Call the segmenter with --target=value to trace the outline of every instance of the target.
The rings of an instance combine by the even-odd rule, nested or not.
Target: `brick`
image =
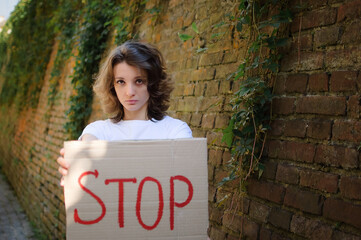
[[[264,163],[265,169],[261,177],[265,179],[271,179],[271,180],[275,179],[277,168],[277,163],[275,162],[269,161],[267,161]]]
[[[272,121],[271,122],[271,127],[270,131],[269,131],[272,136],[279,136],[283,135],[284,130],[285,126],[285,122],[287,121],[280,119],[276,119]]]
[[[332,193],[336,193],[338,188],[338,180],[339,176],[335,174],[321,172],[319,171],[305,170],[301,170],[300,173],[300,185],[325,192]]]
[[[361,142],[361,122],[357,120],[353,121],[352,121],[335,120],[332,131],[333,136],[332,139],[335,140],[347,141],[352,142],[357,144]]]
[[[281,158],[283,155],[283,158],[285,158],[284,147],[285,149],[285,144],[283,141],[277,140],[269,140],[267,146],[267,156],[270,158]]]
[[[306,74],[291,74],[293,75],[288,75],[285,82],[285,91],[288,93],[305,93],[307,85],[308,79],[308,75]]]
[[[208,145],[217,146],[226,147],[226,144],[221,142],[223,134],[221,132],[217,131],[218,132],[209,130],[206,133],[207,143]],[[195,130],[197,130],[196,128]]]
[[[340,184],[340,189],[342,196],[347,198],[352,199],[361,200],[361,177],[353,177],[343,176],[345,177],[341,177]]]
[[[216,201],[216,196],[217,188],[209,184],[208,187],[208,201],[211,203],[215,203]],[[208,179],[212,179],[208,181],[211,182],[212,182],[213,176],[213,171],[211,176],[208,175]],[[209,208],[212,208],[213,206],[212,204],[212,207],[209,203]],[[211,166],[211,169],[212,167],[214,171],[214,167]],[[210,166],[207,167],[210,168]]]
[[[294,70],[304,71],[309,70],[316,70],[321,69],[323,68],[324,60],[324,56],[323,52],[318,52],[314,51],[316,52],[303,52],[299,55],[298,56],[298,52],[292,52],[289,54],[283,57],[281,61],[281,67],[280,67],[282,72],[288,72]]]
[[[276,180],[280,182],[292,184],[298,184],[299,178],[299,169],[293,166],[284,164],[278,164],[277,172],[276,176]]]
[[[306,162],[310,163],[314,161],[313,160],[315,155],[315,146],[312,144],[296,142],[288,141],[290,142],[285,142],[285,158],[288,159],[301,162]]]
[[[342,5],[338,8],[337,21],[338,22],[339,22],[346,19],[354,19],[360,16],[361,16],[361,0],[354,0],[356,1],[347,2]]]
[[[360,117],[361,101],[361,97],[358,95],[352,95],[354,96],[350,96],[348,101],[347,104],[347,114],[349,118],[354,118],[358,119]]]
[[[360,205],[356,205],[352,203],[343,201],[342,199],[331,198],[327,198],[324,204],[323,212],[323,216],[336,221],[340,221],[351,225],[355,227],[360,229],[361,227],[361,207]]]
[[[281,228],[285,230],[289,230],[291,220],[292,216],[292,213],[286,210],[281,209],[277,208],[272,208],[269,215],[269,223],[279,228]]]
[[[219,86],[220,82],[218,81],[216,81],[212,80],[214,81],[210,81],[206,83],[206,87],[205,96],[214,96],[218,95],[219,90]]]
[[[195,85],[194,83],[190,83],[185,86],[183,95],[186,96],[192,96],[194,95]]]
[[[259,202],[253,200],[253,201],[250,202],[250,206],[249,213],[250,217],[251,217],[259,221],[264,223],[266,222],[270,212],[271,208],[268,206]]]
[[[229,80],[221,80],[219,89],[219,93],[222,94],[230,94],[232,93],[231,88],[231,87],[233,83],[233,81]]]
[[[273,112],[275,114],[279,114],[286,115],[290,114],[294,112],[294,106],[295,100],[296,98],[283,97],[281,98],[273,98],[272,102]]]
[[[308,126],[306,136],[311,138],[323,140],[327,140],[330,139],[331,135],[331,126],[332,122],[327,120],[314,120],[316,121],[312,121],[308,122]]]
[[[346,98],[344,97],[332,96],[307,96],[303,97],[300,97],[297,102],[296,105],[296,113],[312,114],[333,115],[344,115],[346,110]]]
[[[200,68],[192,72],[190,80],[195,81],[212,80],[214,77],[215,72],[215,68],[211,68],[207,67],[209,68]]]
[[[342,168],[348,169],[353,168],[357,168],[358,164],[358,160],[357,159],[358,155],[356,150],[354,149],[344,147],[340,146],[324,145],[318,145],[317,148],[315,158],[315,162],[318,163],[324,164],[327,166],[344,167]]]
[[[260,238],[258,239],[263,240],[271,240],[271,238],[272,232],[270,230],[263,227],[261,227],[260,234]]]
[[[216,66],[215,74],[215,78],[218,79],[228,79],[232,73],[236,72],[239,66],[239,63],[235,63],[233,64],[227,64]],[[232,77],[231,79],[233,79]]]
[[[229,164],[227,163],[231,160],[232,156],[232,153],[231,155],[230,151],[225,150],[223,153],[222,160],[223,164]]]
[[[220,166],[222,161],[222,157],[223,151],[219,149],[210,149],[208,155],[208,163],[213,166]]]
[[[305,121],[297,119],[293,120],[289,120],[285,121],[284,134],[284,136],[293,137],[298,137],[303,138],[304,136],[305,138],[307,125]]]
[[[355,21],[348,25],[346,25],[342,36],[341,39],[341,43],[344,44],[354,43],[358,43],[361,41],[361,37],[359,33],[359,29],[361,28],[361,21]]]
[[[242,225],[242,221],[241,216],[240,216],[236,214],[232,212],[234,211],[232,211],[225,213],[223,216],[222,222],[223,226],[224,226],[230,229],[235,232],[240,232],[240,229]]]
[[[228,115],[222,114],[220,114],[216,116],[215,124],[215,128],[218,129],[220,128],[223,129],[227,127],[229,122],[230,118]]]
[[[281,94],[285,93],[285,84],[286,80],[284,76],[281,76],[279,74],[275,80],[274,86],[273,89],[273,93],[276,95],[283,95]]]
[[[316,9],[327,4],[327,1],[323,0],[302,0],[302,6],[304,6],[308,8]],[[300,5],[300,1],[298,0],[294,0],[290,1],[291,5],[289,6],[295,7],[299,7]]]
[[[326,51],[325,56],[325,61],[324,66],[325,68],[329,68],[342,69],[350,67],[355,68],[360,67],[361,59],[361,47],[346,47],[345,48],[341,48],[341,49],[337,48],[334,50]],[[337,59],[337,61],[334,60]]]
[[[327,92],[328,90],[328,75],[325,73],[318,73],[310,75],[309,80],[309,89],[310,91],[319,92]]]
[[[224,240],[226,237],[226,232],[225,234],[222,230],[218,229],[214,226],[212,226],[210,232],[210,239],[215,240]]]
[[[302,50],[300,51],[307,50],[311,50],[313,45],[313,37],[311,33],[301,33],[299,36],[297,32],[297,35],[295,34],[289,50],[284,53],[286,53],[290,51],[295,51]]]
[[[217,65],[221,63],[223,58],[223,51],[219,51],[221,52],[209,53],[202,54],[200,59],[199,66],[204,66]]]
[[[318,220],[311,219],[301,216],[297,215],[293,215],[290,228],[291,232],[304,237],[308,239],[331,239],[332,233],[333,233],[332,228],[332,227],[326,224],[325,224]]]
[[[251,179],[253,180],[248,180],[249,185],[248,183],[247,189],[249,194],[257,197],[277,203],[281,203],[282,202],[285,190],[283,186],[276,184],[262,181],[258,181]]]
[[[219,184],[224,178],[228,177],[230,173],[228,171],[221,168],[215,168],[214,179],[215,184]],[[234,181],[231,181],[226,183],[226,186],[234,185]],[[218,199],[218,196],[217,197]]]
[[[326,8],[324,9],[307,12],[304,13],[302,17],[302,21],[301,28],[302,30],[329,25],[335,23],[336,21],[336,9],[334,8]],[[299,30],[300,17],[297,17],[291,25],[291,32],[295,32]]]
[[[332,236],[332,240],[340,240],[338,239],[347,240],[361,240],[361,237],[359,236],[358,236],[351,234],[343,232],[337,230],[335,231],[334,232]]]
[[[199,106],[198,110],[201,111],[208,111],[217,112],[221,111],[222,108],[224,103],[224,99],[222,96],[218,96],[216,97],[205,97],[200,99],[200,101],[198,101]],[[194,101],[193,104],[194,106]]]
[[[269,142],[268,149],[268,156],[272,158],[288,159],[296,161],[305,162],[313,162],[313,160],[315,153],[315,148],[316,147],[311,144],[295,142],[287,141],[283,141],[273,140]]]
[[[340,27],[335,25],[331,25],[333,26],[326,27],[316,31],[314,37],[314,43],[315,47],[318,47],[331,45],[335,45],[339,39]]]
[[[231,234],[233,233],[228,233],[230,234],[227,234],[227,236],[226,240],[239,240],[239,236],[235,235]]]
[[[271,236],[271,240],[290,240],[292,239],[284,235],[277,232],[273,232]]]
[[[202,120],[202,128],[208,129],[212,129],[214,127],[215,117],[216,117],[215,113],[207,113],[203,115]]]
[[[243,236],[244,236],[248,239],[258,239],[259,225],[256,223],[246,218],[244,218],[243,227]]]
[[[199,113],[192,113],[190,124],[195,127],[196,127],[200,126],[203,114]]]
[[[356,84],[357,72],[355,71],[334,71],[336,72],[332,72],[330,80],[330,91],[335,92],[352,91],[356,92],[356,88],[357,88]]]
[[[320,215],[322,211],[323,198],[318,194],[308,191],[302,190],[298,188],[289,186],[290,187],[287,187],[285,196],[284,201],[284,205],[287,206],[291,207],[310,213]]]

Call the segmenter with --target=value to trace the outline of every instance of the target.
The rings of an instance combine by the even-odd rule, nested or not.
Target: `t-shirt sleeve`
[[[181,124],[177,126],[174,130],[172,136],[173,134],[172,138],[176,139],[183,138],[192,138],[192,131],[189,126],[185,122],[181,122]]]
[[[88,125],[87,125],[78,139],[79,141],[83,135],[86,134],[90,134],[94,136],[100,140],[104,139],[104,126],[103,121],[96,121],[92,123],[91,123]]]

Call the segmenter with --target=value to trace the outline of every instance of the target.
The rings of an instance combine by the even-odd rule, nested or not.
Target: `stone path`
[[[0,172],[0,240],[34,240],[35,237],[27,217],[21,207],[17,199],[13,190],[8,183],[5,176]]]

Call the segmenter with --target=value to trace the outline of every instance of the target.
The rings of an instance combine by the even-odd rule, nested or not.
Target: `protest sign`
[[[64,193],[65,197],[67,234],[67,239],[140,239],[168,240],[177,239],[207,240],[208,215],[207,140],[199,137],[192,139],[136,141],[119,141],[115,142],[99,141],[71,141],[65,142],[65,158],[70,164],[69,172],[65,179]]]

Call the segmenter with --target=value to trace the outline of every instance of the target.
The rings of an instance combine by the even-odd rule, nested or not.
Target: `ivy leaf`
[[[236,27],[237,31],[242,32],[242,30],[243,24],[239,21],[238,20]]]
[[[215,33],[211,35],[211,39],[217,38],[225,34],[225,32],[221,32],[219,33]]]
[[[265,167],[262,163],[259,163],[258,166],[258,179],[260,179],[264,171]]]
[[[195,23],[193,22],[191,26],[193,31],[195,31],[198,35],[199,33],[199,31]]]
[[[196,52],[199,53],[203,52],[208,50],[208,48],[198,48]]]
[[[184,42],[188,40],[193,39],[193,36],[185,34],[182,34],[178,33],[179,38]]]
[[[229,148],[230,147],[231,147],[233,139],[233,137],[234,119],[231,119],[229,124],[227,128],[223,130],[223,133],[222,142],[225,142]]]

